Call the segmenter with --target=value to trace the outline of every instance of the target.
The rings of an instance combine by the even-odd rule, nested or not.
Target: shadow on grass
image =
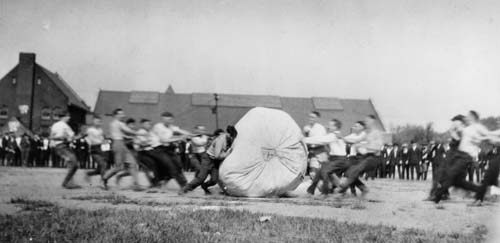
[[[50,202],[39,200],[32,200],[27,198],[19,197],[17,198],[12,198],[9,203],[16,204],[22,206],[22,210],[27,211],[32,211],[49,210],[57,206],[57,205]]]
[[[166,207],[185,206],[192,206],[190,205],[199,206],[218,206],[223,207],[236,206],[240,206],[245,204],[241,202],[211,201],[197,201],[193,200],[187,201],[178,201],[160,202],[149,200],[144,200],[132,199],[122,195],[116,194],[107,194],[105,195],[93,195],[79,196],[68,198],[74,200],[86,200],[95,202],[108,203],[114,205],[127,204],[143,206],[162,206]]]
[[[413,229],[405,230],[399,230],[395,227],[379,226],[341,222],[333,220],[271,215],[271,219],[267,222],[260,222],[259,218],[265,215],[241,210],[222,209],[218,210],[188,210],[180,208],[176,210],[166,211],[103,209],[92,211],[87,211],[80,209],[66,209],[41,201],[23,201],[22,203],[41,205],[50,205],[49,210],[29,212],[24,214],[10,215],[0,215],[0,227],[3,231],[0,235],[0,242],[27,242],[31,238],[35,242],[465,242],[470,243],[483,241],[486,233],[484,229],[477,231],[473,234],[454,233],[450,234],[441,234]]]

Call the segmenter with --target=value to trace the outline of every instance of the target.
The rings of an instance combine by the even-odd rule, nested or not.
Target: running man
[[[473,158],[478,156],[479,148],[479,144],[488,138],[490,132],[488,130],[485,126],[479,123],[479,115],[474,111],[470,111],[466,119],[467,126],[461,132],[462,136],[457,151],[453,152],[451,156],[447,162],[448,164],[446,171],[440,179],[438,187],[435,194],[434,201],[437,205],[441,200],[442,198],[451,186],[458,187],[470,191],[478,192],[479,187],[473,183],[466,181],[467,166],[473,162]]]
[[[315,190],[320,180],[323,182],[322,193],[326,195],[329,187],[330,182],[329,178],[333,176],[333,184],[336,185],[338,184],[339,180],[336,174],[332,174],[334,169],[333,162],[339,160],[345,160],[347,155],[346,150],[346,143],[342,140],[342,136],[340,131],[342,124],[339,120],[334,119],[329,122],[328,130],[328,134],[323,136],[319,136],[305,137],[302,141],[309,146],[313,145],[320,146],[328,145],[330,150],[329,154],[328,161],[323,163],[320,170],[314,175],[311,186],[307,190],[308,194],[314,195]]]
[[[67,189],[77,189],[82,187],[71,182],[78,168],[78,162],[76,156],[72,150],[69,146],[70,142],[75,138],[75,133],[68,124],[70,118],[70,114],[66,111],[64,111],[59,114],[59,121],[53,124],[50,130],[50,143],[53,150],[59,157],[63,159],[66,164],[68,168],[67,174],[63,181],[62,186]]]
[[[309,173],[310,177],[314,180],[315,175],[319,172],[322,163],[326,162],[328,159],[328,151],[327,145],[309,144],[308,147],[309,169]],[[325,127],[319,123],[319,118],[320,120],[321,114],[317,111],[312,111],[309,115],[308,120],[309,118],[309,124],[304,127],[303,130],[305,137],[322,137],[327,135],[327,131]]]
[[[97,168],[93,170],[87,171],[85,179],[90,182],[90,176],[99,175],[103,178],[107,167],[107,163],[104,155],[103,154],[102,147],[105,143],[104,133],[102,127],[102,119],[98,114],[93,116],[92,126],[88,127],[86,131],[86,140],[90,147],[90,155],[93,161],[97,164]]]
[[[484,174],[483,178],[475,196],[475,202],[470,205],[473,206],[481,206],[488,188],[488,187],[493,186],[499,186],[499,180],[498,180],[500,172],[500,155],[496,154],[489,162],[488,167]],[[489,139],[491,143],[492,143],[496,146],[500,145],[500,128],[490,133]],[[497,127],[500,127],[500,119],[497,119]]]
[[[125,114],[123,110],[118,108],[113,111],[113,121],[109,124],[110,134],[113,141],[112,146],[112,150],[114,155],[115,165],[112,169],[108,170],[103,177],[104,186],[107,190],[107,183],[109,179],[118,173],[123,173],[130,174],[132,177],[134,190],[141,190],[141,189],[138,183],[138,165],[136,160],[132,153],[126,145],[124,139],[128,136],[133,136],[137,134],[134,130],[130,129],[123,121]]]
[[[352,138],[345,137],[344,140],[349,143],[353,143],[352,149],[354,149],[360,157],[358,163],[350,167],[346,172],[346,179],[341,181],[339,187],[335,189],[335,192],[342,193],[346,191],[353,183],[357,182],[360,175],[365,172],[374,170],[376,168],[383,145],[384,145],[382,135],[376,126],[376,118],[374,115],[370,115],[365,118],[366,132],[364,136],[360,137]],[[369,190],[364,185],[360,187],[363,197]]]

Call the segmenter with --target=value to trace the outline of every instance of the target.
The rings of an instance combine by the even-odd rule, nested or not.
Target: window
[[[17,82],[17,79],[15,78],[16,77],[12,78],[12,83],[14,86]]]
[[[51,111],[49,107],[43,107],[41,111],[41,119],[44,120],[50,120],[51,118]]]
[[[2,105],[0,109],[0,119],[7,119],[8,117],[8,109],[6,105]]]
[[[56,106],[56,108],[55,106],[52,110],[52,119],[54,120],[58,120],[59,118],[59,114],[62,112],[62,108]]]

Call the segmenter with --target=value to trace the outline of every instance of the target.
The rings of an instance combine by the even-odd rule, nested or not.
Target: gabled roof
[[[90,111],[90,109],[85,103],[81,97],[71,88],[65,80],[56,73],[54,73],[50,71],[42,66],[38,64],[36,64],[37,68],[38,68],[48,76],[55,84],[67,97],[70,105],[73,105],[87,111]]]
[[[218,94],[218,106],[227,107],[254,107],[259,106],[271,108],[282,108],[280,97],[276,96],[252,95],[246,95],[224,94]],[[192,93],[192,104],[199,106],[215,106],[215,101],[214,94],[200,93]]]
[[[290,114],[300,127],[308,123],[308,113],[314,110],[321,112],[321,119],[323,124],[334,118],[339,119],[344,125],[342,129],[344,133],[350,133],[350,127],[357,121],[363,120],[366,116],[372,114],[378,117],[379,128],[385,129],[370,99],[319,98],[303,97],[282,97],[278,96],[219,94],[219,126],[224,127],[230,124],[235,124],[251,107],[260,106],[281,109]],[[138,119],[147,118],[155,122],[160,120],[160,114],[165,111],[170,111],[175,115],[177,123],[184,128],[189,129],[197,125],[203,125],[210,129],[215,129],[215,117],[212,113],[212,108],[214,104],[214,95],[209,93],[203,93],[183,94],[179,93],[173,94],[159,93],[159,102],[155,104],[137,103],[130,102],[130,95],[134,92],[100,90],[94,111],[100,115],[109,114],[116,108],[123,108],[127,116]]]

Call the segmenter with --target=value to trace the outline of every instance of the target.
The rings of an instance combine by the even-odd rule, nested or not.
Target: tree
[[[414,125],[408,124],[404,126],[398,126],[392,129],[393,142],[401,144],[404,143],[410,143],[413,141],[420,144],[426,144],[431,141],[436,140],[441,141],[441,137],[442,135],[434,131],[433,123],[428,123],[424,126],[420,125]]]

